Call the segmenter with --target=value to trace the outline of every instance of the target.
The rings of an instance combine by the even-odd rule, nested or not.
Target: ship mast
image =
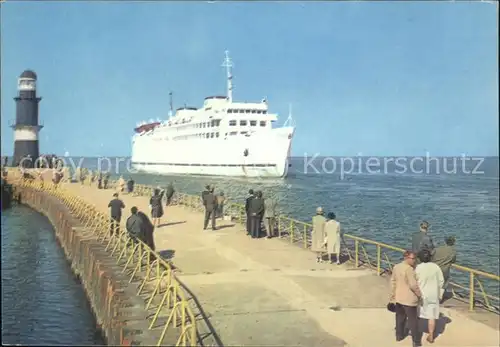
[[[170,109],[168,114],[169,116],[169,118],[171,118],[173,114],[173,94],[171,90],[169,93],[169,95]]]
[[[232,102],[232,92],[233,88],[232,79],[232,74],[231,69],[233,66],[232,62],[229,56],[229,52],[227,49],[225,52],[225,59],[222,65],[222,67],[226,67],[227,79],[227,98],[229,102]]]

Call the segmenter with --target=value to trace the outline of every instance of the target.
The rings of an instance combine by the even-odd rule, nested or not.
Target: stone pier
[[[380,347],[411,346],[410,336],[400,342],[395,342],[394,315],[386,310],[389,290],[387,276],[379,276],[372,270],[365,268],[354,268],[350,262],[338,266],[316,263],[314,254],[308,250],[293,246],[279,239],[252,239],[246,236],[242,225],[231,221],[218,221],[218,231],[203,230],[203,217],[201,213],[180,205],[167,207],[160,226],[154,232],[156,248],[165,259],[169,259],[176,268],[176,276],[190,294],[203,322],[197,324],[200,340],[198,345],[255,345]],[[436,340],[434,346],[466,347],[473,346],[491,347],[500,345],[499,315],[485,312],[470,314],[458,307],[442,307],[443,316],[438,323]],[[98,210],[108,213],[107,205],[115,189],[103,190],[75,183],[67,183],[60,187],[92,204]],[[149,197],[120,194],[126,206],[123,223],[129,215],[131,206],[135,206],[149,215]]]

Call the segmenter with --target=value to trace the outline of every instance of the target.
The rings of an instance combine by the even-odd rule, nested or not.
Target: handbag
[[[387,304],[387,310],[390,312],[395,313],[396,311],[396,305],[393,303],[391,302]]]

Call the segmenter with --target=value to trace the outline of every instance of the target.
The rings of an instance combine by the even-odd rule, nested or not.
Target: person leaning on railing
[[[412,236],[412,251],[418,255],[420,251],[425,249],[432,253],[435,247],[433,241],[431,237],[428,233],[430,225],[427,221],[422,221],[420,224],[420,232],[415,232]],[[417,261],[418,263],[418,258]]]
[[[445,237],[445,245],[440,246],[435,248],[434,252],[432,256],[432,261],[439,266],[443,274],[444,280],[443,289],[445,293],[449,284],[450,275],[450,271],[453,264],[456,263],[456,259],[457,253],[455,247],[455,237],[451,236]]]

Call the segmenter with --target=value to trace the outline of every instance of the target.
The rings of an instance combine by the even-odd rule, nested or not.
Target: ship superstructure
[[[273,128],[273,124],[278,120],[277,114],[269,113],[267,99],[262,99],[259,103],[233,102],[232,62],[226,50],[224,65],[227,75],[227,96],[212,96],[205,98],[203,106],[199,108],[186,106],[177,109],[173,115],[172,94],[170,92],[170,111],[168,120],[143,122],[135,128],[136,133],[132,139],[132,161],[134,168],[148,173],[262,177],[286,177],[294,129],[290,116],[286,123],[281,127]]]

